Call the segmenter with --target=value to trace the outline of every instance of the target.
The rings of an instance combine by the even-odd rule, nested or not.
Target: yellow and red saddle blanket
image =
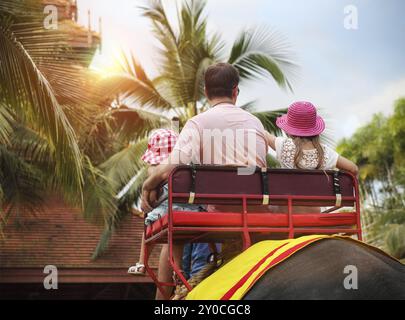
[[[270,269],[287,259],[291,256],[312,243],[329,238],[343,238],[348,239],[347,237],[320,235],[311,235],[293,239],[289,239],[277,241],[265,241],[255,244],[232,260],[219,270],[203,281],[187,295],[186,300],[238,300],[242,299],[252,286]]]

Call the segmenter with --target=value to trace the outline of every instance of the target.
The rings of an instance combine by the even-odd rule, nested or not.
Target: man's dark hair
[[[205,73],[205,85],[207,96],[209,99],[225,97],[232,98],[232,92],[239,84],[240,79],[238,70],[232,65],[227,63],[219,63],[209,67]]]

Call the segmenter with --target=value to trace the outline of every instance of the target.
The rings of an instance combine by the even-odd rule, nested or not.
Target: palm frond
[[[113,224],[108,224],[104,228],[97,245],[93,253],[91,258],[93,261],[100,257],[108,248],[109,242],[115,230],[115,228]]]
[[[266,77],[271,76],[281,88],[287,88],[292,90],[292,86],[289,78],[292,76],[296,66],[289,58],[291,54],[289,47],[281,35],[274,31],[264,28],[256,28],[241,32],[233,45],[228,62],[234,65],[239,71],[242,79],[252,79],[258,76]]]
[[[181,43],[187,41],[195,42],[200,40],[204,38],[206,33],[207,20],[204,15],[204,11],[206,6],[206,0],[200,0],[196,1],[194,0],[190,0],[188,1],[184,1],[181,9],[179,15],[179,42]]]
[[[252,113],[255,112],[256,108],[257,100],[252,100],[254,101],[249,101],[242,105],[240,105],[240,108],[244,110]]]
[[[6,209],[2,212],[5,216],[9,216],[10,214],[14,214],[18,217],[24,214],[35,213],[39,212],[40,209],[44,202],[45,190],[43,182],[41,178],[41,172],[33,166],[9,150],[7,150],[4,146],[0,145],[0,175],[1,179],[0,183],[2,191],[2,200],[6,205]],[[2,220],[4,221],[4,216]]]
[[[385,243],[386,250],[391,254],[398,259],[404,259],[405,257],[405,224],[403,225],[392,225],[389,231],[386,236]]]
[[[153,83],[147,75],[146,72],[141,64],[139,64],[134,55],[131,51],[128,57],[124,52],[121,52],[121,58],[120,62],[121,72],[129,74],[133,77],[138,79],[144,83],[152,87],[153,87]]]
[[[266,159],[266,163],[268,168],[280,168],[280,164],[276,158],[269,154],[267,154]]]
[[[105,225],[103,231],[101,235],[98,243],[93,253],[92,258],[94,260],[101,256],[108,248],[109,241],[117,228],[130,211],[134,204],[138,203],[141,193],[143,183],[147,176],[147,170],[146,166],[139,170],[135,176],[131,179],[130,184],[121,191],[115,198],[119,206],[113,217],[110,218]]]
[[[94,163],[99,164],[109,158],[115,153],[120,151],[130,143],[137,140],[138,138],[147,136],[149,132],[157,128],[170,126],[170,120],[162,115],[151,111],[138,108],[129,108],[122,104],[119,108],[115,108],[102,112],[95,112],[94,117],[88,117],[93,121],[81,131],[79,144],[86,155],[90,156]]]
[[[25,126],[19,125],[15,125],[11,140],[13,147],[14,152],[19,156],[29,161],[37,166],[41,167],[45,170],[52,170],[55,164],[55,159],[54,150],[50,146],[48,141],[42,136],[33,130]]]
[[[196,1],[193,0],[184,2],[179,13],[179,48],[181,60],[184,72],[183,78],[173,77],[172,83],[178,85],[174,87],[177,95],[183,95],[183,100],[191,104],[194,109],[190,116],[196,115],[196,102],[201,100],[204,96],[204,85],[203,77],[206,70],[210,65],[220,60],[224,44],[218,34],[209,36],[207,32],[207,18],[204,12],[206,5],[206,1]]]
[[[217,47],[214,42],[208,43],[206,35],[206,19],[203,14],[205,6],[205,1],[185,1],[182,5],[181,9],[177,12],[178,24],[178,30],[175,32],[167,17],[167,15],[161,1],[150,1],[148,6],[142,7],[143,16],[149,18],[152,23],[153,31],[160,45],[157,51],[159,54],[161,77],[165,79],[168,85],[164,89],[167,94],[174,105],[196,110],[195,97],[200,98],[201,94],[201,83],[202,75],[207,65],[207,61],[214,60],[213,52]]]
[[[147,139],[143,138],[132,144],[123,150],[117,153],[107,160],[107,161],[100,165],[100,168],[108,179],[113,182],[113,187],[116,193],[129,182],[131,178],[137,174],[138,170],[142,168],[143,164],[141,160],[141,156],[147,148]]]
[[[252,114],[258,118],[262,123],[265,129],[271,133],[275,134],[276,135],[281,134],[282,131],[276,126],[276,122],[277,118],[285,114],[288,111],[285,109],[281,109],[279,110],[272,111],[256,112],[252,112]]]
[[[85,162],[85,176],[84,203],[82,213],[84,218],[88,221],[97,224],[106,226],[112,221],[114,221],[117,208],[117,204],[115,196],[116,192],[114,186],[114,182],[109,179],[100,169],[93,166],[90,159],[86,157]]]
[[[171,25],[161,0],[149,0],[147,4],[140,7],[143,16],[149,19],[152,25],[153,31],[160,45],[159,49],[161,59],[160,63],[162,69],[169,71],[170,74],[179,74],[182,79],[185,75],[182,64],[178,44],[178,36]]]
[[[140,199],[143,182],[147,179],[147,166],[142,167],[137,173],[129,182],[120,192],[117,196],[121,204],[126,204],[127,208],[128,209],[132,207],[137,205],[137,204]]]
[[[66,188],[81,190],[83,178],[82,175],[81,156],[73,130],[56,98],[53,90],[48,81],[37,67],[27,51],[12,30],[14,26],[7,17],[0,17],[0,59],[2,62],[2,67],[0,70],[0,84],[4,103],[8,108],[12,108],[15,112],[22,116],[23,120],[34,124],[46,137],[50,142],[55,151],[57,161],[55,171],[55,175]]]
[[[193,101],[197,102],[198,101],[203,97],[204,93],[204,76],[205,72],[209,66],[213,64],[216,61],[211,57],[203,57],[194,71],[194,75],[192,92],[191,96]]]
[[[93,253],[92,258],[94,260],[100,256],[108,249],[108,245],[111,238],[115,231],[119,226],[122,221],[127,215],[130,211],[138,202],[140,198],[143,183],[147,177],[147,167],[145,166],[141,168],[131,180],[128,185],[123,188],[116,196],[116,199],[119,204],[118,210],[114,216],[106,223],[96,248]]]
[[[161,0],[149,0],[146,5],[139,7],[141,11],[143,16],[149,18],[151,22],[155,22],[162,26],[163,30],[167,37],[171,39],[176,44],[177,38],[175,32],[171,25],[167,16]]]
[[[85,159],[85,167],[84,176],[85,182],[84,187],[84,199],[82,209],[82,214],[85,220],[91,223],[104,226],[104,228],[99,241],[91,258],[94,260],[108,248],[108,244],[117,224],[120,222],[120,216],[118,213],[118,202],[116,198],[116,191],[114,187],[115,184],[98,168],[93,165],[87,156]],[[69,201],[78,204],[77,197],[67,197]]]
[[[133,141],[140,137],[145,137],[148,133],[157,128],[166,127],[170,125],[170,120],[166,117],[160,114],[155,113],[151,111],[146,110],[139,108],[130,108],[122,107],[112,111],[111,115],[114,120],[112,124],[112,129],[114,130],[121,141]]]
[[[81,128],[79,138],[79,144],[84,153],[91,158],[93,164],[98,165],[102,163],[115,153],[122,149],[121,142],[115,139],[117,133],[114,131],[112,126],[114,121],[110,110],[102,112],[100,111],[95,111],[93,116],[89,117],[92,121],[88,126]]]
[[[81,52],[71,47],[68,41],[72,37],[68,30],[64,31],[64,24],[70,22],[61,22],[57,30],[45,30],[41,21],[40,23],[36,22],[19,24],[12,24],[12,31],[15,36],[20,42],[35,64],[51,85],[56,98],[61,105],[69,104],[74,105],[89,104],[103,99],[103,92],[94,84],[97,83],[97,74],[86,68],[92,56],[90,50]]]
[[[12,131],[11,123],[13,119],[11,115],[5,107],[0,102],[0,144],[8,144],[10,141],[10,135]]]
[[[123,99],[127,99],[141,107],[152,107],[157,110],[168,110],[172,108],[171,103],[161,96],[154,86],[149,83],[146,83],[139,79],[129,74],[116,74],[102,80],[101,81],[100,86],[102,87],[106,97],[114,98],[118,95],[121,95]]]
[[[0,3],[0,15],[5,16],[9,16],[13,18],[13,20],[24,21],[28,16],[30,20],[38,18],[38,13],[43,7],[38,1],[30,0],[2,0]]]

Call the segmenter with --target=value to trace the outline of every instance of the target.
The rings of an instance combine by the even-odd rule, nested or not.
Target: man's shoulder
[[[258,117],[250,112],[245,110],[241,108],[239,108],[242,113],[249,119],[253,121],[260,129],[264,130],[264,128],[263,124]]]
[[[223,116],[224,109],[215,108],[211,108],[206,111],[199,114],[193,117],[188,120],[189,125],[192,126],[200,127],[200,124],[209,123],[214,120],[217,120],[218,118]],[[233,114],[237,113],[242,116],[245,121],[255,125],[259,130],[264,130],[262,122],[253,114],[237,106],[234,106],[230,109]]]
[[[190,119],[191,120],[199,120],[197,119],[213,116],[219,113],[223,113],[224,109],[218,108],[211,108],[197,115]],[[228,109],[229,108],[225,109],[225,110],[229,110],[234,113],[239,113],[244,115],[249,118],[256,119],[254,120],[260,121],[255,115],[248,111],[243,109],[243,108],[236,106],[232,106],[232,107]]]
[[[216,110],[213,108],[211,108],[189,119],[189,120],[186,122],[190,124],[198,127],[201,122],[214,116],[215,117]]]

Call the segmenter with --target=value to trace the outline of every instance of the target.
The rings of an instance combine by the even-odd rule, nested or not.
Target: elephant
[[[315,243],[301,250],[282,263],[267,271],[244,296],[243,300],[381,300],[396,299],[405,301],[405,265],[378,250],[352,241],[337,239],[326,239]]]

